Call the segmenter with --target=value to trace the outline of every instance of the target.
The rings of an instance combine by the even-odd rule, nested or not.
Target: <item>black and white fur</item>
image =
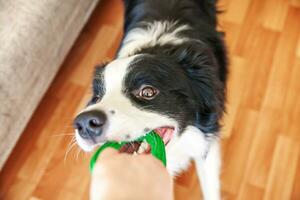
[[[125,24],[123,41],[115,60],[96,69],[93,85],[94,96],[89,104],[83,112],[94,110],[101,110],[106,116],[107,120],[99,143],[105,140],[129,140],[139,137],[149,130],[164,126],[175,127],[174,136],[166,147],[167,155],[167,170],[174,176],[187,168],[191,160],[195,161],[198,174],[200,178],[204,197],[209,200],[220,199],[220,182],[219,178],[220,162],[218,135],[220,127],[219,122],[224,111],[226,71],[226,55],[223,40],[223,34],[216,30],[217,20],[216,0],[124,0],[125,8]],[[137,98],[133,93],[143,85],[151,85],[159,90],[159,94],[152,100],[145,100]],[[98,145],[98,141],[91,141],[81,138],[77,131],[76,137],[79,144],[83,149],[89,151]]]

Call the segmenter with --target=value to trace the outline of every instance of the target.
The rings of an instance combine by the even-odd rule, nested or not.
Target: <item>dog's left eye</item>
[[[151,86],[147,86],[149,85],[141,87],[141,89],[139,91],[137,96],[140,98],[147,99],[145,100],[150,100],[154,98],[158,93],[158,90],[155,88]]]
[[[92,103],[96,103],[100,102],[101,98],[101,96],[100,95],[97,95],[93,96],[93,97],[91,101]]]

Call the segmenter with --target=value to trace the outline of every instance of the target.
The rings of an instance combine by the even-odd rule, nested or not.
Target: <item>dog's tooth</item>
[[[137,152],[135,151],[134,150],[133,155],[137,155]]]
[[[149,144],[145,141],[143,141],[140,146],[144,149],[146,149],[148,145]]]
[[[139,155],[140,154],[144,153],[147,148],[148,143],[144,140],[141,144],[138,150]]]
[[[144,151],[144,149],[140,146],[137,152],[138,154],[142,154]]]

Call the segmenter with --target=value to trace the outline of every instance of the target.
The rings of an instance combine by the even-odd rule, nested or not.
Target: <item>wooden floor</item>
[[[222,133],[223,161],[222,174],[222,185],[223,199],[256,200],[262,199],[273,200],[300,199],[300,0],[220,0],[219,7],[226,12],[220,15],[220,29],[225,30],[231,63],[230,68],[230,76],[228,84],[228,112],[224,120],[224,127]],[[89,155],[85,155],[74,147],[66,157],[66,151],[72,136],[71,122],[74,115],[83,105],[89,93],[90,81],[94,65],[105,60],[112,59],[121,37],[123,7],[120,0],[102,0],[68,56],[49,90],[40,104],[8,161],[0,175],[0,199],[10,200],[37,199],[54,200],[58,199],[65,200],[88,199],[89,172],[88,167]],[[177,200],[199,199],[200,191],[193,167],[176,181],[175,190]]]

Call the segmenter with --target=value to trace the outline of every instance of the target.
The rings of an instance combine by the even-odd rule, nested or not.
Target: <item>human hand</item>
[[[91,200],[118,200],[122,199],[139,200],[172,200],[173,198],[172,180],[167,171],[161,162],[152,156],[146,154],[136,155],[121,153],[111,148],[108,148],[102,152],[94,168],[92,178],[90,194]]]

